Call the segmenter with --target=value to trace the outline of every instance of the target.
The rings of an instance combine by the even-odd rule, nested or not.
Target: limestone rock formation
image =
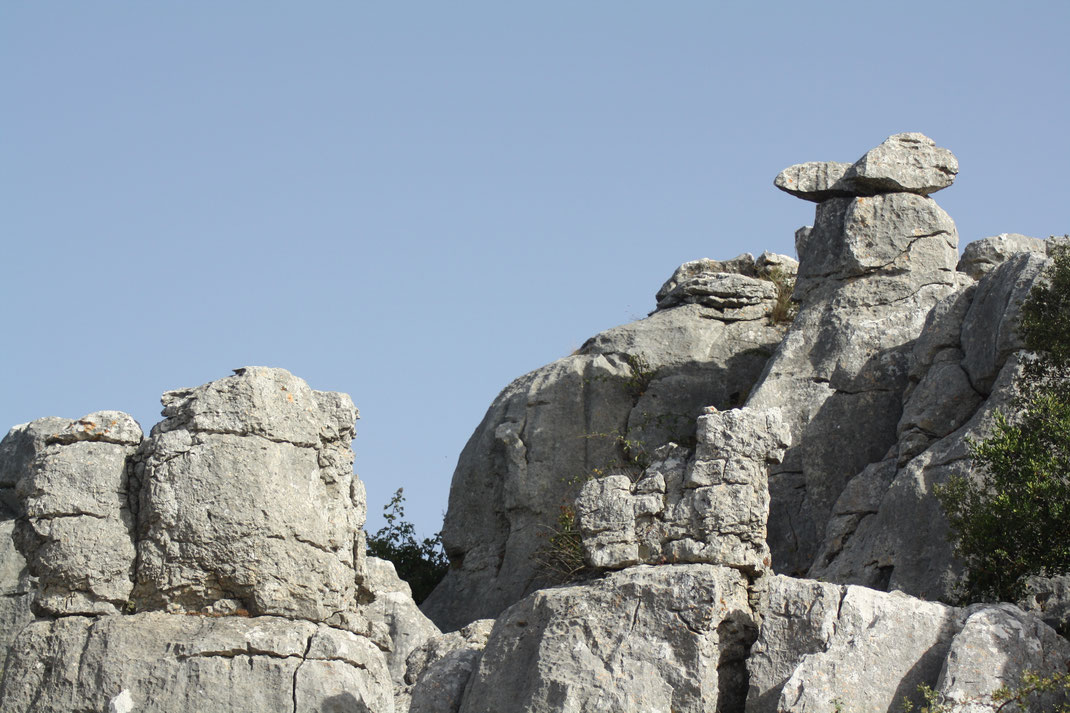
[[[28,570],[37,580],[36,608],[48,615],[117,613],[125,606],[133,586],[134,544],[131,531],[133,524],[127,499],[128,461],[141,441],[141,429],[127,414],[104,410],[64,424],[63,428],[45,438],[16,487],[21,517],[12,534],[16,545],[26,559]]]
[[[508,609],[497,622],[465,693],[460,712],[523,710],[531,713],[554,712],[653,710],[684,712],[738,710],[745,685],[744,658],[756,632],[748,600],[747,581],[738,571],[710,565],[680,565],[659,567],[634,567],[585,585],[541,590]]]
[[[1026,596],[1017,604],[1023,609],[1036,615],[1061,635],[1070,639],[1070,574],[1047,577],[1035,576],[1027,578],[1025,585]]]
[[[397,710],[404,710],[407,700],[409,713],[454,713],[458,710],[469,679],[480,659],[494,625],[494,620],[482,618],[456,631],[431,637],[409,655],[406,664],[405,687],[396,690]]]
[[[884,593],[861,587],[837,585],[775,576],[760,583],[761,629],[748,661],[750,680],[746,713],[825,713],[838,707],[845,711],[898,711],[905,700],[921,703],[918,687],[924,684],[956,701],[982,700],[1002,685],[1017,686],[1025,669],[1044,675],[1063,672],[1070,659],[1070,644],[1035,617],[1009,605],[979,605],[965,610],[916,599],[898,592]]]
[[[284,370],[250,366],[223,380],[163,395],[165,418],[144,441],[140,427],[126,414],[100,411],[78,420],[42,419],[14,428],[0,445],[4,521],[0,522],[0,589],[4,627],[0,641],[0,707],[3,711],[140,710],[316,711],[333,710],[394,711],[395,686],[403,688],[407,654],[440,632],[421,614],[388,562],[364,563],[364,488],[353,472],[350,442],[357,413],[348,395],[317,391]]]
[[[1043,255],[1047,253],[1046,241],[1017,234],[1004,234],[986,238],[969,243],[965,247],[957,267],[960,272],[964,272],[974,279],[979,279],[1017,253],[1031,252]]]
[[[932,488],[971,469],[966,440],[990,434],[997,410],[1011,410],[1025,354],[1017,330],[1021,304],[1069,237],[1040,242],[1005,234],[968,247],[957,267],[955,224],[927,195],[950,184],[958,168],[953,156],[920,134],[898,134],[852,164],[814,163],[789,167],[776,186],[817,204],[814,226],[796,232],[800,263],[779,255],[685,262],[664,284],[649,318],[598,334],[577,353],[516,380],[495,401],[458,461],[444,534],[453,569],[426,605],[445,633],[420,612],[390,563],[365,556],[363,487],[351,468],[355,406],[345,394],[315,391],[285,370],[249,367],[214,383],[164,394],[164,418],[146,438],[126,414],[100,411],[78,420],[42,419],[15,427],[0,443],[0,709],[6,713],[185,711],[448,713],[659,710],[731,713],[818,713],[898,710],[927,685],[960,713],[992,713],[992,691],[1019,683],[1026,670],[1045,675],[1070,671],[1070,574],[1030,578],[1021,603],[944,605],[960,573]],[[586,564],[560,586],[536,565],[548,544]],[[785,300],[793,277],[799,312],[789,327],[770,318],[790,316]],[[1070,702],[1070,690],[1032,701],[1044,711]],[[542,534],[560,512],[566,530],[551,540]]]
[[[654,463],[647,467],[634,483],[626,475],[611,475],[586,482],[575,503],[586,561],[593,568],[616,569],[638,563],[651,564],[701,562],[737,568],[752,575],[765,570],[771,565],[765,536],[769,506],[766,468],[779,461],[789,443],[778,410],[760,411],[744,408],[721,412],[712,407],[698,419],[697,446],[693,453],[672,443],[656,451]]]
[[[347,395],[314,391],[284,370],[254,367],[237,370],[236,375],[193,389],[168,392],[163,398],[165,419],[152,430],[136,472],[139,480],[137,607],[183,611],[243,609],[254,615],[271,614],[347,625],[346,614],[354,609],[358,586],[363,579],[365,498],[362,484],[353,476],[351,442],[357,411]]]
[[[628,460],[621,450],[634,447],[649,453],[667,442],[684,443],[694,438],[695,420],[707,405],[726,409],[742,402],[784,332],[781,325],[771,324],[768,316],[777,296],[775,283],[761,278],[774,266],[790,280],[794,260],[766,254],[757,260],[748,255],[728,261],[699,260],[681,266],[658,293],[659,308],[645,319],[603,332],[589,340],[578,352],[517,379],[496,398],[458,460],[442,537],[452,565],[445,579],[421,607],[444,630],[453,630],[477,618],[492,617],[533,589],[548,583],[535,566],[535,553],[544,545],[563,505],[569,506],[575,493],[574,482]]]
[[[408,666],[408,657],[416,650],[424,646],[429,640],[441,637],[441,632],[417,607],[412,597],[409,585],[398,577],[394,566],[391,562],[374,557],[366,557],[366,569],[365,588],[374,594],[374,600],[362,607],[363,615],[373,621],[383,623],[386,627],[390,644],[386,656],[386,662],[395,687],[404,687]]]
[[[933,306],[964,283],[954,269],[957,259],[957,234],[953,221],[918,186],[933,182],[933,174],[954,177],[946,168],[954,161],[912,134],[908,140],[893,137],[858,162],[844,176],[866,177],[866,196],[829,197],[818,204],[813,229],[797,233],[799,268],[795,296],[801,302],[799,313],[746,403],[755,408],[780,408],[793,444],[780,464],[770,470],[771,511],[769,521],[769,543],[776,572],[804,574],[816,556],[833,507],[848,481],[869,464],[881,460],[896,443],[903,395],[907,387],[911,348]]]
[[[274,617],[177,616],[154,612],[130,616],[62,617],[54,621],[41,620],[28,625],[16,638],[0,693],[4,713],[27,713],[31,711],[104,711],[122,704],[127,711],[226,711],[234,713],[349,711],[393,711],[389,674],[380,651],[365,638],[323,625]]]
[[[835,505],[819,552],[809,572],[812,577],[885,589],[897,589],[928,598],[950,597],[959,570],[948,542],[947,524],[931,489],[954,475],[967,475],[971,467],[965,440],[983,438],[991,432],[996,411],[1012,409],[1021,343],[1016,330],[1020,305],[1045,266],[1045,258],[1033,252],[1014,256],[974,284],[953,293],[933,309],[913,349],[913,365],[897,432],[899,442],[882,458],[853,477]]]

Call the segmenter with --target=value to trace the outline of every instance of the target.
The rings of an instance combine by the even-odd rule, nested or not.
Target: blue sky
[[[935,197],[957,222],[962,243],[1007,231],[1039,236],[1070,231],[1066,172],[1070,161],[1070,2],[879,3],[559,2],[520,3],[208,2],[101,2],[7,2],[0,6],[0,233],[4,241],[1,429],[45,415],[76,417],[105,407],[129,411],[147,429],[158,420],[160,392],[210,381],[248,364],[286,367],[316,388],[349,392],[360,409],[355,468],[368,487],[371,530],[394,488],[405,486],[408,516],[425,535],[439,528],[457,455],[499,389],[520,374],[568,354],[596,332],[647,314],[660,284],[685,260],[768,250],[792,254],[794,229],[812,220],[812,206],[774,190],[771,180],[782,167],[806,160],[853,160],[894,132],[923,131],[958,155],[959,181]]]

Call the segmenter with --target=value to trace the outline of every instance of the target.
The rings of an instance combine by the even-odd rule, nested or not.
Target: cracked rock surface
[[[520,710],[532,713],[569,713],[593,710],[706,712],[740,710],[747,686],[743,662],[756,631],[748,600],[747,579],[736,570],[710,565],[668,565],[660,567],[633,567],[588,584],[540,590],[507,610],[496,622],[481,659],[469,683],[460,709],[461,713]]]
[[[0,695],[5,713],[40,711],[104,711],[121,700],[139,712],[228,711],[232,713],[352,711],[393,712],[390,679],[382,653],[365,638],[327,626],[273,617],[209,617],[152,612],[129,616],[65,617],[52,621],[36,621],[25,628],[16,639]]]
[[[618,569],[637,563],[655,564],[700,562],[732,567],[753,575],[768,569],[770,561],[765,539],[769,507],[766,467],[779,461],[789,443],[787,429],[783,426],[778,409],[763,411],[745,408],[721,412],[711,408],[699,418],[695,453],[671,443],[657,450],[652,464],[634,482],[626,475],[613,475],[592,479],[584,485],[576,501],[577,520],[586,562],[597,569]]]
[[[43,424],[31,424],[26,432],[56,428],[31,448],[32,453],[15,488],[21,514],[12,536],[16,545],[26,561],[28,570],[37,580],[34,608],[46,615],[118,613],[125,605],[132,589],[134,563],[133,518],[128,505],[128,462],[141,442],[141,429],[129,415],[115,411],[100,411],[61,425],[45,418]]]
[[[222,611],[243,609],[254,615],[272,614],[345,625],[348,614],[353,611],[363,576],[365,499],[363,484],[353,475],[351,442],[357,411],[348,395],[311,390],[304,381],[281,369],[249,367],[230,377],[192,389],[169,392],[163,396],[165,418],[147,439],[136,474],[140,482],[137,586],[134,594],[138,608],[196,611],[209,607]]]
[[[897,427],[908,382],[911,349],[934,305],[969,279],[955,272],[958,237],[953,221],[930,198],[901,190],[873,195],[829,198],[817,204],[814,227],[797,232],[797,249],[800,258],[795,296],[801,302],[798,314],[746,403],[755,408],[780,408],[792,442],[781,464],[770,467],[769,545],[775,571],[791,574],[806,574],[818,550],[834,505],[849,480],[869,464],[881,460],[897,440]]]
[[[544,546],[562,506],[571,506],[578,481],[621,461],[623,440],[641,445],[648,453],[669,442],[683,443],[695,437],[695,420],[708,405],[726,408],[740,404],[783,334],[784,326],[769,324],[774,284],[757,276],[775,265],[790,278],[795,261],[767,253],[756,260],[747,254],[729,261],[699,260],[681,266],[658,293],[659,309],[645,319],[608,330],[590,339],[577,353],[516,379],[496,398],[460,456],[453,478],[442,538],[452,565],[446,577],[421,607],[443,630],[454,630],[478,618],[493,617],[534,589],[554,582],[537,569],[535,553]]]

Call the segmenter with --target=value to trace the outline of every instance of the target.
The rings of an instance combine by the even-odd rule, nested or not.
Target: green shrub
[[[1024,577],[1036,574],[1049,576],[1070,571],[1070,344],[1070,254],[1059,253],[1045,282],[1035,287],[1022,307],[1021,334],[1026,345],[1036,355],[1026,363],[1019,384],[1021,393],[1014,403],[1017,413],[1013,420],[997,412],[994,434],[985,440],[968,442],[975,470],[973,477],[956,476],[934,491],[949,520],[953,542],[967,569],[961,594],[964,602],[993,600],[1014,601],[1021,596]]]
[[[1003,686],[989,693],[979,695],[957,703],[946,699],[927,685],[923,684],[918,687],[918,693],[923,702],[919,709],[908,699],[903,700],[900,709],[903,713],[956,713],[964,711],[988,710],[1007,713],[1028,713],[1043,710],[1048,713],[1070,713],[1070,702],[1066,701],[1070,693],[1070,673],[1056,673],[1046,676],[1027,671],[1015,687]],[[1061,697],[1063,702],[1054,702]],[[1048,705],[1042,709],[1037,706]]]
[[[403,489],[399,488],[384,509],[384,518],[387,524],[367,539],[367,554],[393,562],[399,577],[410,585],[414,601],[419,604],[427,597],[444,576],[448,567],[448,561],[442,549],[440,532],[433,537],[417,541],[414,526],[404,519],[404,502]]]

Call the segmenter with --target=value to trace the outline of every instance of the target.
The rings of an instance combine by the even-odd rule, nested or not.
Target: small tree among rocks
[[[1050,576],[1070,572],[1070,252],[1063,250],[1055,254],[1053,264],[1045,283],[1034,287],[1023,307],[1020,330],[1026,347],[1035,354],[1025,365],[1020,383],[1021,393],[1015,403],[1018,413],[1013,419],[997,413],[995,432],[987,439],[970,443],[970,452],[977,471],[974,477],[954,477],[935,492],[948,517],[957,552],[968,566],[962,593],[964,601],[1016,601],[1023,592],[1024,578],[1030,575]]]

